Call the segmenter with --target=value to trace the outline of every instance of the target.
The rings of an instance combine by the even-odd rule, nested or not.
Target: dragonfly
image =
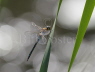
[[[37,40],[34,45],[28,56],[27,61],[28,61],[31,55],[39,42],[40,41],[42,40],[40,39],[46,39],[45,36],[49,35],[51,28],[51,26],[47,26],[42,28],[42,27],[39,26],[32,22],[32,25],[37,28],[38,28],[39,32],[37,34]]]

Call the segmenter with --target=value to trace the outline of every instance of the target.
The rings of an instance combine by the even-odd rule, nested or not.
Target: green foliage
[[[51,48],[51,44],[54,33],[56,22],[57,17],[59,12],[62,1],[63,0],[59,0],[59,3],[56,17],[54,21],[53,28],[52,26],[51,32],[49,36],[49,37],[46,48],[44,56],[42,62],[40,69],[40,71],[38,72],[47,72],[48,68],[48,65],[50,56]]]
[[[76,40],[74,48],[71,59],[70,64],[68,70],[68,72],[70,72],[70,70],[72,66],[78,51],[81,43],[85,34],[86,30],[90,20],[94,7],[95,3],[95,0],[87,0],[84,8],[83,14],[81,19],[79,28],[78,29]]]

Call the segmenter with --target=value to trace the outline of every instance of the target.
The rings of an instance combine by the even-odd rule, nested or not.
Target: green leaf
[[[76,40],[74,48],[71,59],[68,70],[68,72],[70,72],[70,70],[72,66],[78,51],[81,43],[85,34],[86,30],[90,20],[94,7],[95,3],[95,0],[86,0],[86,2],[82,16],[80,23],[80,25],[78,29]]]
[[[51,48],[51,44],[54,33],[56,22],[57,17],[59,12],[62,1],[63,0],[59,0],[59,3],[56,17],[53,24],[50,35],[49,36],[49,37],[46,48],[44,56],[42,62],[40,69],[40,71],[38,72],[47,72],[48,68],[49,61]]]

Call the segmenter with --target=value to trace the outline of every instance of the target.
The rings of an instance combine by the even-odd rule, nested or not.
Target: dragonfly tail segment
[[[34,45],[30,53],[29,54],[28,59],[27,57],[27,61],[28,61],[35,48],[41,38],[41,36],[39,36],[37,41]]]

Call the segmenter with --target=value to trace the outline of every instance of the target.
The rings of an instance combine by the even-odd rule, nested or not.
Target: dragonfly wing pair
[[[31,22],[31,27],[34,29],[32,31],[26,32],[28,33],[32,36],[35,36],[36,40],[38,39],[40,31],[42,28],[34,23],[35,22]],[[45,35],[43,35],[38,43],[41,44],[46,44],[47,40],[44,36]],[[49,34],[49,32],[46,33]]]

